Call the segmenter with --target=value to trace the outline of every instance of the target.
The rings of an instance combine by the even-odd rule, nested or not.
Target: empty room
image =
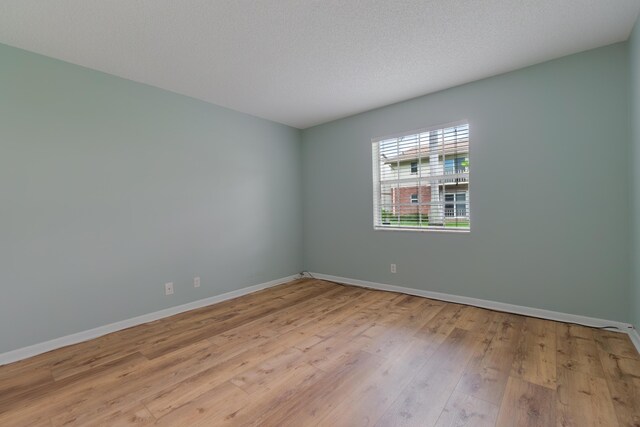
[[[640,427],[640,203],[640,0],[57,0],[0,0],[0,426],[199,426]]]

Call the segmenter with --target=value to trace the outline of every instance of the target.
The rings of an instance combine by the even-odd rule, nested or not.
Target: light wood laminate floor
[[[302,426],[513,426],[640,426],[640,357],[625,334],[537,319],[395,293],[344,286],[318,280],[304,279],[143,325],[0,367],[0,426],[122,425],[209,426],[227,425]]]

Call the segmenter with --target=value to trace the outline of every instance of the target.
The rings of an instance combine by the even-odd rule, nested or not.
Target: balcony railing
[[[425,183],[423,185],[430,185],[430,182],[441,183],[463,183],[468,182],[468,178],[469,168],[439,168],[439,170],[430,170],[426,168],[417,173],[412,173],[409,171],[401,170],[400,173],[382,174],[380,181],[382,183],[415,183],[419,180]]]

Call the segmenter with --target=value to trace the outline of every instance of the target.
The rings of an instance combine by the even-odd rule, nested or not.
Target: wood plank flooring
[[[302,279],[246,296],[118,332],[11,364],[0,367],[0,426],[63,426],[78,425],[249,426],[500,426],[640,426],[640,357],[625,334],[497,312],[395,293],[363,289],[311,279]]]

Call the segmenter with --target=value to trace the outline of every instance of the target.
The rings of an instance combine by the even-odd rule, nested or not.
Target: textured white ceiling
[[[177,0],[1,0],[0,5],[0,42],[221,105],[229,108],[301,128],[306,127],[536,63],[627,39],[640,9],[640,0]]]

